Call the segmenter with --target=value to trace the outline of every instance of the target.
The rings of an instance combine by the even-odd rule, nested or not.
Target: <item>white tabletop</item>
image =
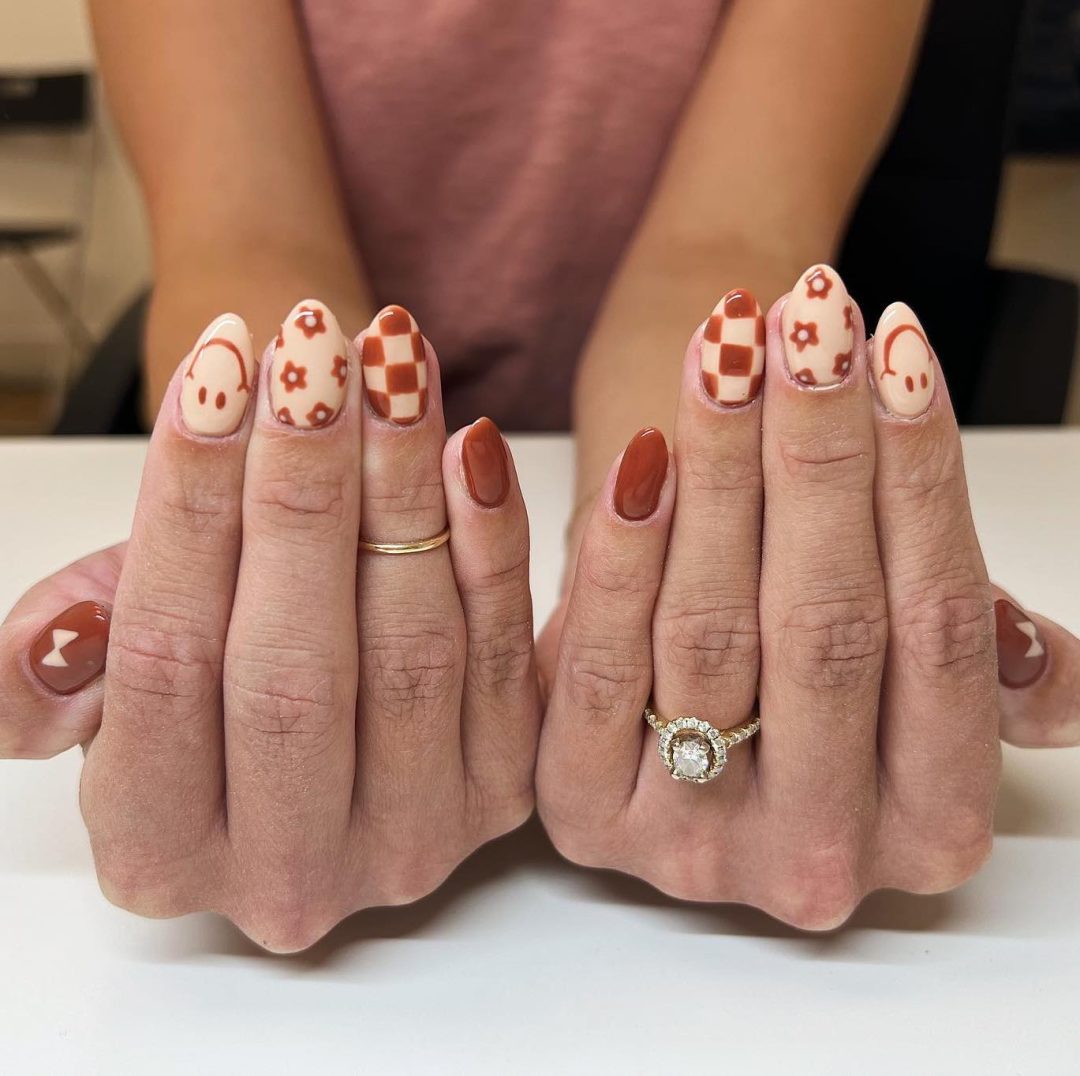
[[[994,858],[975,880],[953,894],[928,899],[882,893],[867,900],[848,926],[828,936],[802,936],[749,909],[677,905],[630,878],[569,868],[558,859],[535,824],[477,853],[439,892],[414,906],[357,915],[307,954],[287,958],[264,956],[214,916],[145,922],[108,905],[98,892],[76,802],[79,752],[45,763],[0,761],[0,1071],[15,1073],[283,1072],[504,1073],[670,1072],[1075,1073],[1080,1036],[1080,752],[1008,752]],[[966,444],[976,516],[992,574],[1026,604],[1080,631],[1080,436],[1079,432],[968,434]],[[0,442],[0,604],[5,610],[28,584],[80,554],[125,536],[144,450],[141,441]],[[547,615],[555,591],[572,456],[566,438],[519,437],[511,439],[532,514],[538,622]]]

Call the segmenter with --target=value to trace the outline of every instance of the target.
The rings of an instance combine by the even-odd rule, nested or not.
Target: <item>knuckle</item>
[[[457,694],[462,671],[463,641],[460,619],[441,619],[417,614],[391,623],[383,622],[366,624],[361,636],[362,685],[365,693],[381,707],[396,714],[408,713],[418,706],[441,702]]]
[[[229,486],[218,485],[212,477],[208,479],[204,468],[171,468],[154,505],[154,514],[166,524],[171,535],[190,533],[200,536],[220,531],[223,525],[231,528],[239,516],[240,503],[236,490]]]
[[[493,625],[490,630],[479,627],[469,633],[469,653],[468,674],[472,683],[485,695],[500,694],[532,679],[534,668],[534,645],[531,618]]]
[[[833,429],[798,441],[782,440],[778,449],[780,462],[787,477],[798,486],[822,484],[843,489],[861,489],[870,487],[873,480],[874,465],[871,447],[865,440]]]
[[[913,878],[907,880],[905,887],[911,891],[923,894],[942,893],[958,887],[976,874],[985,864],[992,853],[993,843],[992,809],[968,808],[952,809],[945,824],[922,827],[916,832],[907,834],[906,846],[920,850]]]
[[[431,527],[431,517],[445,511],[445,495],[441,474],[431,472],[428,460],[411,457],[409,462],[401,461],[401,467],[390,468],[366,479],[364,491],[364,510],[366,515],[392,515],[404,522],[417,516],[425,527]]]
[[[765,907],[769,914],[798,929],[809,931],[826,931],[836,929],[850,918],[863,896],[857,858],[845,844],[831,844],[799,856],[788,866],[782,892]]]
[[[622,602],[631,601],[635,598],[652,598],[657,588],[659,580],[658,568],[651,565],[646,566],[631,558],[623,558],[605,552],[580,558],[577,570],[588,591],[601,601],[616,600]]]
[[[106,669],[106,684],[111,697],[117,687],[126,695],[134,699],[156,700],[169,699],[175,702],[203,703],[220,682],[221,642],[200,635],[198,627],[184,616],[139,615],[125,609],[125,615],[113,627],[110,635]]]
[[[785,614],[776,632],[777,649],[788,673],[800,686],[820,690],[843,688],[868,682],[879,676],[888,638],[888,615],[884,594],[866,592],[797,603]]]
[[[564,682],[568,701],[573,710],[579,715],[607,720],[620,713],[644,691],[651,673],[649,655],[640,648],[629,644],[625,647],[595,641],[588,645],[576,645],[568,656],[562,657],[560,675]]]
[[[715,689],[717,681],[729,683],[757,679],[759,659],[758,619],[756,605],[732,608],[683,608],[679,612],[661,610],[655,619],[654,633],[658,640],[660,663],[671,670],[688,691],[699,693]]]
[[[313,907],[310,901],[301,897],[293,898],[286,897],[264,899],[256,910],[249,915],[236,917],[236,924],[251,940],[268,952],[282,955],[301,952],[310,948],[323,938],[335,927],[342,917],[328,914]]]
[[[727,452],[722,455],[697,451],[680,452],[678,459],[679,484],[684,490],[698,492],[713,497],[723,497],[725,508],[746,498],[757,499],[761,494],[763,483],[760,455],[755,446],[754,453],[744,454]]]
[[[346,517],[349,506],[346,477],[343,473],[327,470],[315,473],[309,468],[295,470],[303,479],[286,476],[262,478],[249,493],[249,519],[253,519],[270,534],[291,533],[316,534],[335,531]]]
[[[923,675],[932,676],[944,673],[952,675],[991,670],[996,652],[996,642],[991,592],[988,584],[973,580],[953,584],[941,583],[926,587],[917,599],[903,607],[897,615],[897,635],[905,657]]]
[[[99,837],[92,842],[95,865],[100,889],[109,902],[129,912],[147,918],[170,918],[183,914],[189,910],[181,894],[175,865],[167,861],[155,850],[150,851],[114,841],[104,840]]]

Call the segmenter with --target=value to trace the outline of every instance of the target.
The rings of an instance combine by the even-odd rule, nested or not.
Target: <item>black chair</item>
[[[86,128],[89,116],[87,75],[66,72],[58,74],[24,74],[0,76],[0,131],[64,133]],[[0,222],[0,257],[7,257],[45,309],[56,320],[76,355],[85,355],[94,347],[93,339],[64,293],[37,258],[38,253],[51,245],[76,242],[80,237],[80,228],[73,222],[11,220]]]
[[[1057,424],[1062,420],[1076,345],[1078,299],[1076,283],[1036,274],[991,269],[987,263],[1009,130],[1019,47],[1030,15],[1023,0],[1003,0],[974,9],[966,0],[935,0],[911,90],[897,128],[855,211],[838,266],[870,319],[893,299],[904,298],[918,311],[943,362],[958,415],[963,423]],[[99,350],[57,430],[62,433],[139,433],[137,377],[145,296],[121,320]],[[1023,380],[1009,374],[1019,361],[1027,366]]]

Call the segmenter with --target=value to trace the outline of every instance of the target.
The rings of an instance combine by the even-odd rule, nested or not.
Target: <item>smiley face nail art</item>
[[[300,429],[317,429],[328,425],[335,419],[343,404],[348,371],[348,345],[332,312],[318,300],[305,300],[294,307],[282,324],[274,346],[269,392],[272,411],[280,423]]]
[[[225,436],[234,432],[241,424],[253,390],[256,366],[250,334],[244,320],[231,313],[217,318],[203,333],[185,364],[180,391],[181,416],[188,431],[203,436]]]
[[[838,384],[850,372],[853,354],[853,306],[839,274],[828,265],[816,265],[807,270],[795,285],[784,306],[781,323],[785,355],[791,376],[802,385],[815,388]]]
[[[891,414],[905,418],[917,417],[926,411],[933,397],[935,386],[935,366],[932,349],[920,322],[910,307],[898,301],[889,306],[880,317],[874,338],[872,364],[874,386],[883,404]]]

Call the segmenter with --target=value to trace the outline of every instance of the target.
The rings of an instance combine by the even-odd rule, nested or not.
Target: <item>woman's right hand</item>
[[[130,544],[67,569],[26,596],[4,625],[0,754],[48,755],[80,741],[88,747],[80,794],[102,889],[115,904],[154,918],[212,909],[227,916],[260,945],[276,951],[302,950],[358,908],[411,901],[431,891],[478,845],[519,825],[530,815],[539,708],[533,660],[527,519],[508,451],[495,426],[483,419],[446,442],[436,361],[407,312],[389,307],[354,344],[344,339],[330,310],[312,300],[291,311],[261,371],[241,319],[228,315],[212,323],[169,386],[151,439]],[[450,545],[397,557],[358,550],[358,539],[397,543],[437,536],[449,521]]]

